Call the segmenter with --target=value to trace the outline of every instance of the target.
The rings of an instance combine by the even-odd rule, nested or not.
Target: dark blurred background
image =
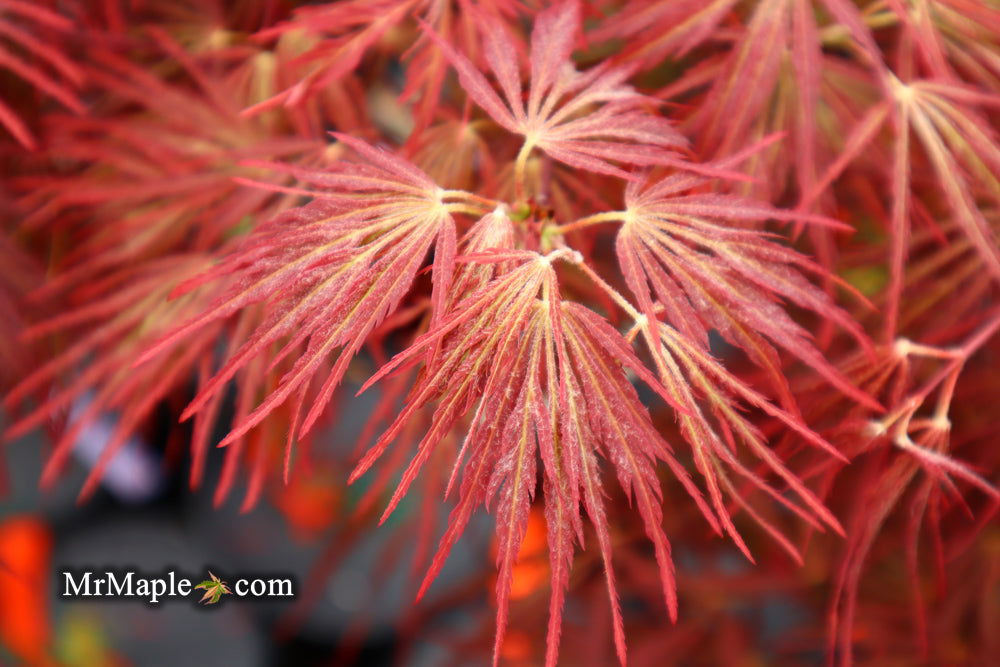
[[[108,416],[80,436],[69,472],[50,490],[40,491],[38,480],[50,446],[40,433],[6,445],[8,497],[0,506],[0,558],[27,558],[45,573],[45,596],[18,596],[13,586],[0,587],[0,623],[23,640],[47,642],[55,659],[66,665],[326,665],[441,664],[454,653],[436,641],[432,626],[447,628],[446,636],[461,633],[466,618],[489,616],[488,585],[482,585],[481,570],[489,565],[489,518],[479,516],[458,544],[427,601],[413,604],[413,539],[401,539],[398,519],[364,530],[352,530],[347,519],[364,491],[364,482],[345,490],[346,470],[321,470],[324,479],[306,480],[264,495],[251,511],[241,512],[246,480],[241,478],[222,506],[213,507],[214,486],[221,473],[224,450],[210,450],[203,487],[189,490],[187,454],[169,460],[167,443],[174,423],[165,413],[144,440],[132,439],[108,469],[98,493],[82,504],[76,497],[113,421]],[[212,607],[198,605],[199,591],[184,599],[169,599],[156,605],[130,599],[62,599],[61,569],[127,569],[155,575],[171,568],[197,582],[211,570],[232,585],[235,575],[293,577],[295,600],[239,598],[231,594]],[[335,431],[316,437],[317,447],[352,447],[365,409],[346,410]],[[457,603],[435,604],[435,594],[470,578],[476,583],[459,597],[475,607],[475,615]],[[407,628],[410,641],[404,648],[399,642],[399,628]],[[0,656],[15,662],[0,640]],[[399,511],[404,516],[414,509],[404,504]]]

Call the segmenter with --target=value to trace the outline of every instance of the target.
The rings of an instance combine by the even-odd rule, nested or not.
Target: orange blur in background
[[[27,515],[10,517],[0,522],[0,645],[16,657],[32,665],[49,665],[54,663],[49,654],[51,635],[48,610],[49,602],[49,578],[52,549],[52,537],[48,526],[40,519]]]

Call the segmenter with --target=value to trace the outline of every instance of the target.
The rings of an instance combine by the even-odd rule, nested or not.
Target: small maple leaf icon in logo
[[[199,602],[207,604],[214,604],[218,602],[223,594],[231,594],[231,591],[226,583],[222,581],[209,570],[210,580],[205,580],[196,585],[194,589],[205,589],[205,593]]]

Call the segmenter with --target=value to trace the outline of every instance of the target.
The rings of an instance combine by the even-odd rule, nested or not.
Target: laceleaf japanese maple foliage
[[[23,115],[11,105],[8,95],[14,92],[14,85],[27,83],[40,93],[58,101],[66,108],[81,114],[86,109],[76,91],[83,83],[84,75],[80,67],[58,46],[59,40],[74,29],[72,21],[40,3],[29,2],[22,0],[5,0],[0,6],[0,67],[21,80],[16,82],[5,81],[4,95],[0,99],[0,123],[25,149],[37,148],[37,141]]]
[[[216,420],[234,414],[217,444],[227,452],[215,499],[221,505],[247,467],[246,510],[263,497],[281,507],[296,484],[315,478],[311,453],[356,392],[378,394],[354,453],[326,451],[327,465],[368,488],[339,538],[381,523],[420,496],[414,594],[433,597],[447,557],[482,507],[495,518],[496,612],[488,640],[464,643],[500,661],[558,664],[584,607],[621,664],[685,660],[709,625],[684,613],[711,584],[691,566],[734,548],[748,564],[746,583],[818,609],[796,648],[769,648],[776,657],[825,647],[833,661],[890,655],[949,661],[955,640],[972,656],[988,655],[989,638],[963,638],[927,598],[949,599],[945,575],[952,559],[982,559],[999,503],[995,420],[970,416],[958,396],[1000,396],[997,376],[979,370],[996,354],[1000,145],[995,118],[1000,82],[1000,10],[981,0],[861,3],[850,0],[535,3],[396,0],[215,5],[205,10],[150,0],[144,6],[102,10],[115,21],[87,24],[96,44],[69,77],[58,48],[0,29],[79,88],[87,109],[57,95],[50,75],[22,77],[81,116],[50,110],[41,118],[37,144],[2,106],[13,152],[36,149],[5,183],[19,215],[12,237],[48,267],[40,286],[1,294],[26,325],[0,328],[3,351],[14,337],[52,352],[36,370],[10,368],[8,440],[47,424],[58,439],[43,480],[53,484],[87,423],[114,412],[118,425],[82,493],[95,491],[105,465],[162,401],[192,421],[190,483],[202,484]],[[879,594],[864,579],[880,539],[906,545],[898,604],[911,609],[915,631],[872,631]],[[960,595],[955,602],[988,626],[995,612]],[[433,501],[450,503],[448,525],[435,526]],[[921,540],[932,542],[935,571],[921,567]],[[17,22],[40,18],[13,3]],[[544,632],[518,623],[545,615]],[[587,659],[573,645],[564,661]]]

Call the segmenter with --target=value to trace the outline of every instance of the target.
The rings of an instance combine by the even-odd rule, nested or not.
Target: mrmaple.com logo
[[[209,570],[207,578],[191,578],[179,575],[175,570],[168,570],[158,575],[151,575],[132,570],[109,570],[101,572],[93,570],[64,570],[59,573],[62,598],[111,599],[131,599],[143,601],[155,605],[165,600],[181,598],[191,598],[192,594],[200,596],[199,602],[213,605],[229,594],[239,598],[291,598],[296,594],[292,577],[242,577],[234,579],[231,585]]]

